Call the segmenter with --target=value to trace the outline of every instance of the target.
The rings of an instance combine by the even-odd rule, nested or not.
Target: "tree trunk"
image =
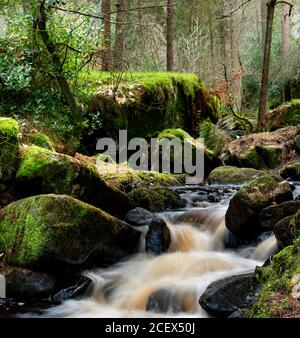
[[[219,30],[220,47],[220,51],[221,61],[223,65],[225,72],[227,71],[228,67],[228,59],[226,47],[227,36],[226,29],[226,25],[227,21],[224,17],[224,19],[219,20],[218,30]],[[223,14],[225,11],[225,7],[224,0],[220,0],[219,5],[219,10],[218,8],[219,14],[219,16],[223,15]]]
[[[173,71],[174,67],[174,17],[173,0],[167,0],[167,71]]]
[[[270,60],[272,41],[273,27],[275,7],[277,0],[270,0],[267,5],[267,21],[266,36],[264,50],[264,58],[263,62],[262,75],[259,106],[258,119],[258,126],[261,130],[265,127],[266,119],[266,111],[267,99],[269,79],[269,74]]]
[[[70,109],[72,116],[74,123],[75,121],[76,127],[74,132],[74,136],[79,139],[81,131],[82,113],[81,109],[77,104],[74,96],[70,89],[68,83],[63,74],[63,65],[61,61],[59,56],[56,51],[55,45],[52,41],[48,33],[46,23],[47,21],[45,5],[45,1],[39,6],[38,17],[36,23],[39,33],[43,42],[51,57],[53,65],[55,69],[56,78],[59,84],[61,91],[61,93]]]
[[[269,0],[260,0],[261,2],[261,33],[262,31],[261,40],[262,52],[264,55],[265,41],[266,36],[267,20],[268,7],[267,5]]]
[[[281,64],[282,72],[284,80],[286,79],[287,75],[289,59],[289,36],[290,16],[289,17],[290,6],[287,4],[283,3],[282,6],[282,47]],[[282,96],[283,101],[286,101],[286,97],[285,84],[283,84],[282,93],[283,98]]]
[[[241,77],[241,67],[239,57],[239,45],[238,22],[236,13],[232,13],[230,17],[230,21],[231,43],[231,77],[230,75],[231,81],[231,95],[234,100],[234,105],[235,109],[239,111],[241,109],[242,93],[241,95],[242,90]]]
[[[104,17],[104,22],[103,43],[103,49],[102,66],[102,70],[107,71],[109,71],[111,67],[111,17],[111,13],[110,15],[111,9],[111,0],[103,0],[102,3],[102,14]]]
[[[118,0],[117,8],[118,14],[117,12],[116,23],[116,34],[114,50],[114,68],[116,71],[120,71],[123,69],[124,63],[124,26],[126,15],[126,4],[125,0]]]

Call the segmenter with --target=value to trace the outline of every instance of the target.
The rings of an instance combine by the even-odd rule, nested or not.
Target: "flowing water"
[[[58,306],[45,311],[42,316],[47,317],[170,317],[208,317],[207,313],[200,307],[198,300],[208,285],[212,282],[225,277],[253,271],[257,265],[262,265],[265,260],[276,251],[276,242],[273,235],[261,239],[260,243],[235,250],[225,249],[223,244],[226,230],[224,222],[224,218],[229,202],[229,196],[217,203],[211,203],[198,201],[199,191],[189,191],[187,187],[182,195],[187,201],[187,207],[183,210],[162,213],[160,216],[164,218],[171,231],[171,245],[168,253],[158,256],[152,256],[145,253],[144,239],[147,229],[143,229],[143,234],[139,253],[110,268],[93,270],[85,273],[92,281],[93,289],[92,296],[78,300],[69,300]]]

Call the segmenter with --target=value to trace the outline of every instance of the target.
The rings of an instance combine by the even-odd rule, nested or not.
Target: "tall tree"
[[[259,106],[258,119],[258,127],[261,129],[265,127],[266,119],[266,109],[268,89],[269,77],[270,60],[272,41],[275,7],[277,0],[270,0],[267,4],[267,20],[266,33],[264,49],[264,55],[262,71],[262,76],[260,94]]]
[[[283,3],[282,4],[282,45],[281,50],[282,48],[281,55],[281,66],[284,80],[287,74],[289,58],[289,43],[290,41],[289,36],[290,18],[289,14],[290,10],[290,8],[289,4]],[[282,92],[282,96],[283,101],[286,101],[286,94],[285,85],[283,85]]]
[[[260,0],[261,2],[261,39],[262,53],[264,53],[265,42],[267,25],[268,4],[268,2],[270,0]]]
[[[103,39],[103,49],[102,66],[102,70],[106,71],[110,70],[111,66],[111,16],[110,11],[111,13],[111,0],[102,0],[102,12],[104,24]]]
[[[116,33],[114,51],[114,69],[118,71],[122,70],[124,66],[124,58],[125,36],[124,32],[126,13],[126,1],[124,0],[118,0],[118,2],[116,6],[117,7],[116,26]]]
[[[174,4],[173,0],[167,0],[167,71],[173,71],[174,67],[174,7],[173,9]]]
[[[238,20],[237,13],[231,13],[230,18],[231,50],[231,70],[230,75],[231,81],[231,95],[234,100],[234,107],[237,111],[241,109],[242,97],[241,70],[241,67],[239,55],[239,39],[238,24]]]

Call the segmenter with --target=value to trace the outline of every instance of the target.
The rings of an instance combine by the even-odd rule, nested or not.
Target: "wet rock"
[[[300,201],[288,201],[278,205],[273,205],[266,208],[261,211],[259,216],[261,227],[266,230],[272,230],[277,222],[288,216],[290,216],[294,214],[299,210],[300,210]]]
[[[274,227],[274,231],[278,246],[281,249],[293,244],[294,240],[299,236],[300,228],[300,211],[298,211],[295,215],[289,216],[284,218],[277,223],[276,223]]]
[[[95,165],[87,163],[69,156],[51,151],[37,146],[31,146],[24,150],[24,151],[19,169],[16,176],[18,189],[22,197],[32,196],[35,195],[56,193],[54,194],[68,195],[99,208],[119,217],[124,217],[131,207],[128,197],[122,192],[114,187],[108,186],[98,173]]]
[[[279,204],[293,199],[293,195],[290,186],[287,182],[276,176],[265,175],[249,183],[237,192],[231,200],[225,216],[226,227],[239,239],[247,241],[254,239],[263,231],[259,221],[259,214],[261,210],[275,203]]]
[[[57,271],[59,266],[64,269],[71,267],[78,270],[83,264],[87,268],[95,262],[99,263],[104,259],[109,259],[113,262],[135,252],[138,245],[140,234],[129,225],[99,209],[68,196],[51,194],[53,195],[42,195],[26,198],[13,203],[1,210],[0,217],[0,252],[6,252],[5,260],[8,265],[32,269],[39,271]]]
[[[207,201],[211,203],[217,203],[221,202],[221,198],[216,194],[209,194],[207,197]]]
[[[208,178],[209,183],[214,184],[218,183],[219,184],[225,184],[242,183],[253,180],[254,179],[262,175],[263,173],[264,172],[251,168],[240,168],[232,166],[223,166],[215,169],[211,172]]]
[[[53,292],[56,286],[56,282],[54,278],[46,273],[42,273],[20,268],[12,267],[5,267],[0,269],[0,274],[4,275],[6,280],[6,289],[7,297],[11,297],[19,300],[22,299],[36,299],[44,297],[50,295],[51,292]]]
[[[229,277],[217,281],[210,284],[199,300],[200,305],[211,315],[217,317],[227,317],[236,312],[237,311],[241,311],[249,307],[255,298],[260,289],[260,285],[252,273],[251,274],[247,274]]]
[[[224,236],[224,247],[230,249],[234,249],[238,248],[241,244],[241,243],[233,233],[227,229],[226,230],[228,231],[225,231]]]
[[[92,283],[91,279],[85,276],[79,276],[70,286],[65,288],[54,295],[51,299],[53,303],[58,304],[68,299],[72,299],[77,298],[81,296],[86,296]]]
[[[153,220],[149,227],[149,229],[146,235],[145,241],[146,247],[146,252],[150,253],[151,254],[158,255],[168,251],[170,245],[171,237],[170,231],[167,225],[163,220],[159,219],[154,219],[156,220]]]
[[[140,227],[141,226],[149,226],[152,221],[154,217],[154,215],[149,211],[145,209],[138,207],[134,209],[130,211],[129,211],[125,217],[125,222],[134,226]]]
[[[285,179],[291,179],[295,181],[299,181],[300,179],[300,161],[295,161],[285,165],[280,171],[280,175]]]
[[[164,204],[166,209],[179,209],[185,207],[186,203],[180,196],[179,193],[174,190],[164,187],[155,187],[157,188],[152,188],[152,190],[158,193],[164,197]]]

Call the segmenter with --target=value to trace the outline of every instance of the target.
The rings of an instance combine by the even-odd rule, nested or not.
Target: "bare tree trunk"
[[[289,13],[290,9],[290,5],[283,3],[282,6],[282,48],[281,63],[282,71],[284,79],[286,78],[287,74],[289,59],[289,36],[290,18]],[[282,96],[283,101],[286,101],[286,97],[285,84],[283,84],[282,93],[283,98]]]
[[[103,43],[103,49],[102,66],[102,70],[106,71],[110,70],[111,66],[111,21],[110,23],[111,17],[111,13],[110,15],[111,9],[111,0],[102,0],[102,14],[104,17],[104,22]]]
[[[267,16],[268,8],[267,4],[269,0],[260,0],[261,2],[261,30],[262,34],[261,39],[262,52],[264,55],[265,41],[266,36],[267,20]]]
[[[82,113],[81,109],[77,104],[74,96],[70,89],[68,83],[63,74],[63,65],[58,54],[57,54],[55,45],[52,41],[48,33],[47,28],[47,18],[46,14],[45,1],[44,1],[39,5],[38,16],[36,22],[37,29],[45,46],[51,57],[53,65],[55,69],[56,78],[59,84],[61,91],[61,93],[70,109],[72,116],[74,123],[75,121],[76,127],[74,132],[74,136],[79,139],[81,131]]]
[[[234,105],[237,110],[241,110],[242,93],[241,95],[242,90],[241,77],[241,67],[239,57],[239,42],[238,25],[237,14],[233,12],[230,17],[230,21],[231,43],[231,95],[234,99]]]
[[[114,50],[114,69],[118,71],[121,71],[124,65],[124,26],[126,15],[126,1],[124,0],[118,0],[117,9],[118,11],[116,19],[116,34]]]
[[[226,47],[227,36],[226,29],[226,25],[227,21],[224,17],[224,19],[219,20],[218,31],[219,31],[220,45],[220,54],[222,62],[225,72],[227,72],[228,68],[228,59]],[[225,7],[224,0],[220,0],[219,5],[219,10],[218,8],[219,16],[221,16],[225,11]]]
[[[173,71],[174,67],[174,17],[173,0],[167,0],[167,71]]]
[[[264,58],[263,62],[262,75],[259,106],[258,119],[258,126],[261,130],[265,127],[266,119],[266,108],[268,91],[270,59],[272,42],[273,28],[274,16],[276,1],[278,0],[269,0],[267,7],[268,11],[267,12],[267,21],[266,36],[264,50]]]

